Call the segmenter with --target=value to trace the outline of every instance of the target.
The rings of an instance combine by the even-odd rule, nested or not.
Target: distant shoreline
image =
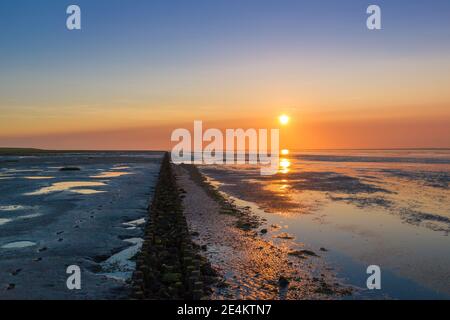
[[[155,153],[168,152],[168,150],[117,150],[107,149],[103,150],[93,149],[64,149],[59,150],[51,149],[27,148],[15,147],[0,147],[0,156],[12,156],[35,155],[57,154],[66,153],[85,153],[96,152],[115,153],[119,152],[138,153],[146,152]],[[445,151],[449,151],[450,147],[432,147],[426,148],[418,147],[416,148],[335,148],[313,149],[291,149],[291,153],[300,152],[304,152],[317,151],[321,152],[328,151],[435,151],[440,150]]]
[[[90,153],[94,152],[115,153],[121,152],[134,153],[160,153],[166,151],[160,150],[52,150],[33,148],[10,148],[0,147],[0,156],[13,156],[36,155],[46,155],[53,154],[76,153]]]

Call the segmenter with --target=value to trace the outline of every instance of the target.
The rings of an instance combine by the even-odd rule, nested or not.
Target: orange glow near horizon
[[[321,92],[318,80],[318,87],[300,96],[289,89],[293,84],[285,83],[277,90],[258,90],[258,94],[252,93],[256,88],[250,88],[245,96],[228,86],[225,94],[230,98],[225,99],[208,90],[205,83],[204,99],[199,92],[193,92],[199,97],[183,99],[174,92],[173,96],[161,101],[152,99],[113,101],[107,100],[100,102],[93,98],[86,97],[92,104],[81,105],[56,101],[19,107],[11,106],[0,97],[0,147],[31,147],[49,149],[72,149],[169,150],[172,145],[170,139],[171,132],[178,128],[192,129],[193,120],[202,120],[205,127],[223,130],[241,128],[280,128],[283,148],[291,151],[300,149],[397,148],[450,148],[450,94],[441,88],[446,81],[438,82],[434,88],[425,87],[421,90],[415,86],[407,85],[411,90],[407,94],[384,87],[386,94],[378,99],[369,91],[361,89],[359,97],[352,97],[343,87],[341,92],[327,91],[326,95],[314,94],[310,92]],[[419,95],[424,90],[428,95]]]
[[[329,119],[325,117],[315,117],[299,115],[294,116],[298,121],[282,128],[281,132],[283,149],[292,151],[303,149],[324,149],[409,148],[426,148],[430,147],[445,148],[450,147],[450,116],[438,118],[434,117],[376,118],[371,117],[355,119]],[[30,131],[30,127],[13,133],[0,128],[0,147],[29,147],[51,149],[146,150],[169,150],[172,146],[170,139],[171,132],[175,129],[180,128],[193,129],[193,122],[183,121],[161,124],[153,123],[146,126],[128,126],[112,128],[92,127],[84,129],[57,130],[51,126],[48,130]],[[256,118],[228,119],[204,121],[205,128],[217,128],[223,131],[229,128],[276,128],[273,122],[274,117]],[[283,150],[279,151],[283,155]]]

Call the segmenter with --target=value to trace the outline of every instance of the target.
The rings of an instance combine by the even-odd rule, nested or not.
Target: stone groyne
[[[214,282],[215,275],[208,262],[199,254],[197,249],[191,240],[186,220],[183,214],[182,199],[184,191],[179,189],[171,165],[168,152],[162,160],[160,172],[152,203],[149,208],[149,213],[145,230],[144,241],[141,251],[136,258],[136,269],[132,278],[132,299],[169,299],[173,300],[184,299],[208,299],[210,283]]]

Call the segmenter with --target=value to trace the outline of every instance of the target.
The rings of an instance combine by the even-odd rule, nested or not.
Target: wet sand
[[[349,294],[350,290],[339,285],[331,272],[327,272],[319,267],[320,257],[307,250],[295,250],[286,244],[276,244],[261,237],[270,226],[262,224],[256,228],[239,228],[239,217],[224,213],[222,205],[205,190],[190,171],[195,168],[189,166],[174,166],[178,185],[186,192],[183,201],[184,211],[194,242],[203,249],[202,253],[208,260],[223,280],[213,287],[211,299],[329,299],[341,297]]]

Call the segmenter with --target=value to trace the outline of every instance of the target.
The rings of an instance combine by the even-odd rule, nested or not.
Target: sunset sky
[[[191,128],[194,120],[202,120],[207,127],[228,128],[273,128],[278,126],[277,117],[284,112],[292,118],[282,132],[283,146],[291,149],[312,148],[379,148],[450,147],[450,0],[425,1],[299,0],[97,0],[49,1],[1,0],[0,6],[0,147],[29,147],[67,149],[169,149],[171,130],[181,127]],[[382,10],[382,31],[369,31],[366,27],[366,9],[369,4],[379,4]],[[66,30],[66,7],[77,3],[82,9],[82,31]]]

